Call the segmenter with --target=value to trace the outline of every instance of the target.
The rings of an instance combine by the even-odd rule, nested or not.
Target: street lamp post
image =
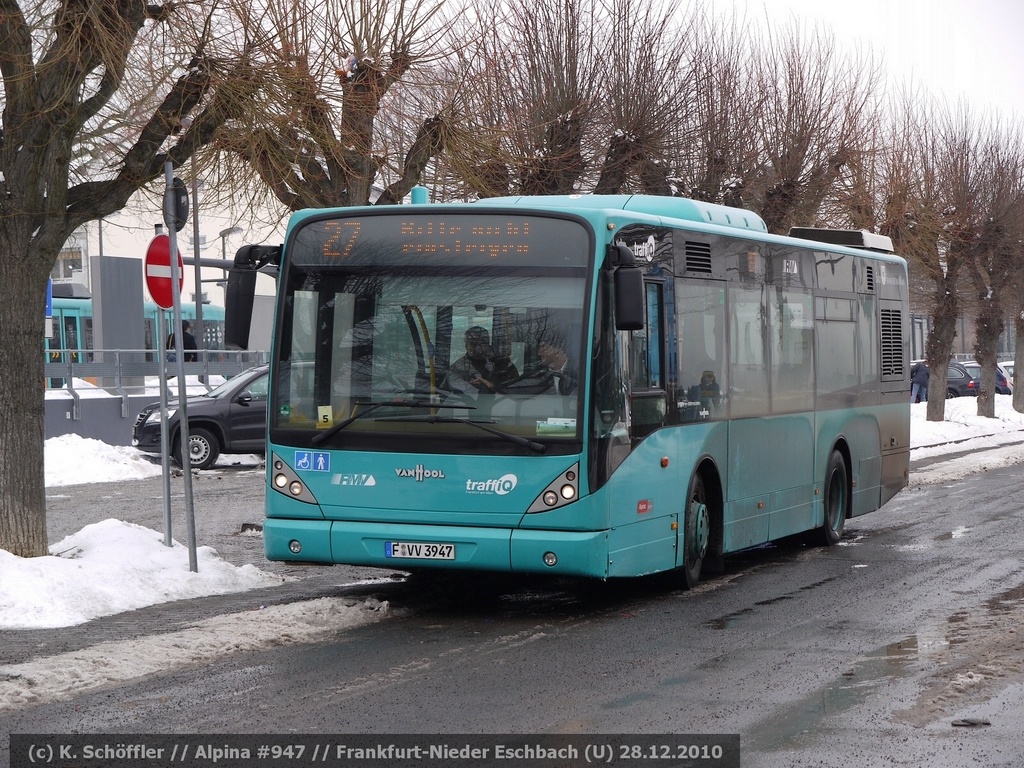
[[[200,253],[201,239],[199,233],[199,189],[202,183],[195,175],[192,180],[192,197],[193,211],[192,222],[193,226],[194,268],[194,276],[196,296],[195,301],[195,332],[200,355],[199,360],[206,363],[206,336],[203,318],[202,297],[202,271],[200,263]]]
[[[226,260],[226,238],[231,235],[241,233],[242,229],[236,226],[233,226],[220,231],[219,236],[222,241],[222,259]]]
[[[244,230],[237,226],[231,226],[231,227],[224,229],[219,232],[219,236],[222,242],[222,260],[226,261],[226,238],[232,235],[240,233]]]

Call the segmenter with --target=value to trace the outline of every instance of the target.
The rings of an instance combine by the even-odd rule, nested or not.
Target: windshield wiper
[[[546,451],[546,445],[521,436],[506,432],[490,426],[484,422],[472,420],[464,417],[450,417],[433,415],[416,418],[402,416],[386,417],[380,420],[385,421],[441,423],[460,423],[470,425],[489,433],[503,438],[517,444],[527,447],[536,452],[541,453]],[[467,407],[465,406],[450,406],[454,407]]]
[[[422,400],[395,399],[397,400],[370,402],[357,402],[353,405],[367,408],[354,414],[313,437],[311,441],[312,445],[319,445],[342,430],[355,421],[364,417],[376,410],[383,407],[430,408],[448,408],[475,409],[476,406],[461,404],[445,404]]]

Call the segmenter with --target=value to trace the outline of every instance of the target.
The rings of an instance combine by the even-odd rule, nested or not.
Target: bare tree
[[[759,41],[750,24],[730,17],[712,15],[700,16],[696,7],[690,22],[686,53],[683,60],[689,91],[681,96],[678,121],[668,129],[672,131],[668,164],[674,169],[673,194],[743,208],[745,185],[757,164],[759,142],[755,134],[756,119],[767,96],[757,88],[757,61],[754,55]]]
[[[770,231],[784,233],[793,225],[808,225],[819,219],[826,201],[835,193],[837,183],[850,165],[862,162],[864,153],[873,149],[868,142],[878,114],[875,99],[880,90],[881,69],[870,56],[840,56],[833,36],[819,29],[805,30],[792,25],[778,33],[760,53],[760,76],[756,87],[765,95],[755,130],[760,143],[756,167],[746,172],[747,205],[760,213]]]
[[[930,388],[927,411],[928,421],[942,421],[944,413],[945,373],[951,357],[962,305],[960,283],[978,233],[978,190],[977,153],[974,137],[977,127],[969,115],[908,101],[905,105],[904,119],[898,122],[891,147],[890,176],[885,222],[882,231],[893,236],[899,250],[909,261],[913,287],[921,286],[920,301],[928,308],[931,326],[926,345],[926,356],[935,379]]]
[[[61,246],[78,226],[121,209],[132,194],[161,174],[167,159],[179,166],[222,125],[233,105],[231,82],[240,71],[219,57],[202,9],[138,2],[84,4],[81,0],[32,4],[0,0],[0,67],[3,108],[0,141],[0,383],[0,547],[25,557],[47,554],[43,462],[44,414],[42,331],[39,309],[50,271]],[[127,113],[135,116],[121,132],[126,144],[99,143],[100,129],[110,124],[112,113]],[[167,62],[152,61],[144,76],[130,69],[140,46],[175,56]],[[177,39],[188,47],[168,47],[167,39]],[[191,128],[181,130],[186,117],[193,117]],[[132,101],[140,93],[145,93],[149,101]]]
[[[1024,235],[1024,150],[1018,133],[1004,129],[991,121],[981,125],[976,135],[980,181],[977,186],[977,226],[967,268],[975,293],[976,360],[981,366],[981,386],[978,399],[978,415],[994,419],[997,351],[997,343],[1005,328],[1005,298],[1014,277],[1014,272],[1020,269],[1021,242]]]
[[[599,91],[600,69],[609,51],[601,52],[593,36],[598,33],[599,0],[542,0],[533,4],[507,4],[497,0],[482,8],[469,35],[477,40],[477,46],[467,51],[464,112],[478,138],[453,148],[448,160],[467,184],[467,194],[490,198],[515,192],[529,194],[555,194],[575,191],[578,182],[591,163],[587,150],[587,131],[593,124]]]
[[[442,151],[447,139],[448,116],[442,111],[421,117],[415,135],[404,148],[378,130],[377,119],[385,100],[414,66],[424,66],[443,54],[448,26],[441,17],[443,0],[357,0],[351,3],[299,3],[273,0],[260,4],[232,0],[234,12],[243,20],[238,34],[258,57],[256,106],[218,133],[207,163],[216,167],[226,187],[235,190],[251,188],[257,182],[288,210],[310,207],[368,205],[383,167],[392,168],[390,186],[379,195],[379,202],[399,201],[417,181],[430,158]]]
[[[679,16],[678,2],[654,6],[634,0],[543,0],[528,7],[494,2],[480,18],[473,36],[481,42],[467,62],[469,104],[461,111],[476,123],[477,142],[468,142],[447,158],[467,182],[468,191],[482,198],[508,194],[562,194],[591,191],[598,194],[644,191],[655,194],[676,194],[671,166],[693,84],[689,66],[689,20]]]
[[[1011,284],[1012,290],[1010,303],[1013,315],[1016,342],[1014,352],[1014,382],[1012,396],[1012,407],[1019,412],[1024,412],[1024,386],[1017,386],[1016,371],[1024,358],[1024,343],[1020,343],[1024,336],[1024,308],[1021,297],[1024,286],[1024,277],[1021,273],[1021,268],[1024,264],[1024,253],[1017,254],[1018,268],[1014,271]],[[1024,383],[1024,375],[1020,381]]]
[[[688,50],[693,45],[692,20],[680,18],[677,2],[658,6],[626,0],[614,0],[609,7],[610,37],[603,47],[614,55],[614,65],[601,70],[602,104],[610,134],[605,138],[604,157],[593,193],[610,194],[636,190],[659,195],[674,194],[670,161],[674,142],[680,139],[676,127],[684,123],[690,94],[694,92],[694,72],[689,66]]]

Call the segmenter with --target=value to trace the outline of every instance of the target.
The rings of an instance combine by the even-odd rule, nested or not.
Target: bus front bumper
[[[265,550],[268,560],[329,564],[347,564],[406,570],[429,568],[511,572],[608,578],[608,531],[564,531],[396,524],[266,518],[263,532]]]

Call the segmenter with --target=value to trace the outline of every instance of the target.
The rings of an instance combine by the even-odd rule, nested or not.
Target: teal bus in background
[[[94,349],[93,334],[93,301],[90,295],[60,295],[64,285],[54,285],[54,295],[50,304],[52,321],[50,334],[45,343],[49,362],[68,362],[65,358],[72,355],[74,362],[86,362],[90,357],[89,353]],[[207,303],[203,308],[203,322],[205,334],[205,349],[215,350],[224,348],[224,308]],[[158,314],[161,310],[156,303],[148,300],[143,303],[143,322],[145,330],[145,349],[154,349],[163,345],[160,340],[153,341],[158,334]],[[196,310],[194,304],[181,304],[182,318],[195,324]]]
[[[283,246],[241,248],[229,277],[226,324],[227,345],[245,347],[256,272],[275,272],[278,281],[270,389],[264,539],[269,560],[419,569],[459,569],[615,578],[678,570],[691,587],[723,555],[794,534],[809,533],[825,545],[839,541],[847,518],[878,509],[907,484],[910,461],[908,270],[886,238],[854,230],[801,229],[786,236],[769,235],[760,216],[743,210],[666,196],[572,196],[495,198],[480,202],[311,210],[293,213]]]

